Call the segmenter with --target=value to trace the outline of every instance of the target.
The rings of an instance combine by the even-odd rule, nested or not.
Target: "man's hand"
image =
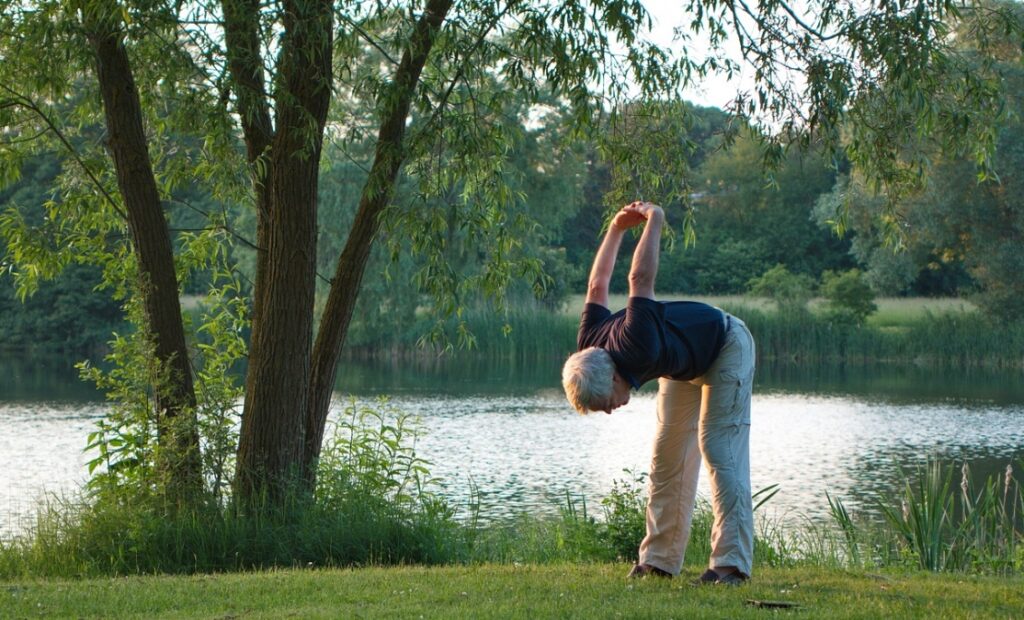
[[[664,214],[661,207],[652,203],[636,201],[625,206],[615,215],[611,223],[611,227],[624,231],[646,222],[652,217],[664,218]]]

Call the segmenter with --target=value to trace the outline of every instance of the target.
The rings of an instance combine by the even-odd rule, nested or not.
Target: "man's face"
[[[610,414],[613,410],[625,405],[629,402],[631,393],[631,385],[617,372],[613,372],[613,389],[608,401],[595,409]]]

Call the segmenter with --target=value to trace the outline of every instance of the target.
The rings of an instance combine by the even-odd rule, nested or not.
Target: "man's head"
[[[563,386],[568,400],[579,413],[585,414],[591,411],[603,411],[609,414],[614,409],[627,404],[630,398],[630,385],[616,370],[610,354],[602,348],[591,347],[570,355],[563,368],[562,377]]]

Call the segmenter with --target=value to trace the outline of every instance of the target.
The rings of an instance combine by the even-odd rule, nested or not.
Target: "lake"
[[[1020,372],[955,372],[909,366],[807,367],[765,363],[758,369],[752,413],[752,481],[755,489],[778,483],[780,491],[765,508],[765,515],[789,523],[827,519],[826,491],[843,499],[850,509],[873,514],[874,499],[892,494],[929,457],[958,465],[968,461],[976,479],[1003,472],[1010,461],[1019,473],[1024,457],[1024,386]],[[478,492],[484,519],[499,519],[522,512],[556,513],[568,495],[595,511],[615,480],[628,478],[624,470],[646,472],[653,434],[655,389],[649,385],[613,415],[578,416],[565,401],[559,386],[560,359],[549,359],[514,362],[475,359],[462,361],[347,362],[338,382],[337,408],[353,397],[360,401],[388,395],[393,405],[420,418],[423,431],[416,444],[418,454],[431,462],[431,473],[442,480],[442,492],[460,506],[463,516],[473,491]],[[17,531],[43,493],[72,492],[85,478],[84,440],[108,407],[99,393],[79,381],[70,362],[55,358],[0,356],[0,473],[0,535]],[[706,475],[699,491],[707,496]]]

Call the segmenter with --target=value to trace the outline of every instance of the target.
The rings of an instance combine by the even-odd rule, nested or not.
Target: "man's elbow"
[[[629,273],[629,283],[631,296],[638,297],[654,298],[654,275],[645,271],[639,271]]]
[[[588,285],[587,294],[588,298],[595,299],[602,299],[608,297],[608,284],[604,282],[590,282]]]
[[[653,288],[654,282],[654,274],[643,270],[639,271],[629,273],[629,283],[632,288],[646,288],[650,287]]]

